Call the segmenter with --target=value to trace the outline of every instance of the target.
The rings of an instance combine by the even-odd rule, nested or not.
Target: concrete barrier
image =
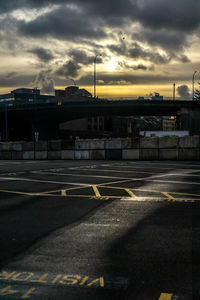
[[[122,152],[122,159],[129,160],[139,160],[139,149],[123,149]]]
[[[12,160],[22,160],[23,158],[23,154],[22,156],[23,152],[21,151],[22,152],[18,151],[12,151]]]
[[[18,142],[16,143],[11,143],[11,147],[12,151],[19,152],[23,150],[23,143]]]
[[[75,149],[78,150],[89,150],[90,148],[90,140],[76,140],[75,143]]]
[[[179,148],[200,148],[200,137],[198,136],[183,136],[185,137],[180,137],[179,140]]]
[[[35,151],[35,159],[38,160],[46,160],[48,158],[47,153],[47,151]]]
[[[114,139],[84,139],[73,141],[74,140],[56,141],[40,141],[34,144],[33,142],[0,142],[0,160],[20,160],[22,159],[27,160],[31,159],[41,160],[50,159],[54,160],[67,159],[76,159],[113,160],[122,160],[120,159],[134,160],[200,160],[200,136],[194,136],[176,137],[172,136],[173,137],[149,137],[130,139],[132,138]]]
[[[34,143],[32,142],[26,142],[22,144],[22,150],[25,151],[34,151]]]
[[[122,158],[122,150],[120,149],[106,149],[105,152],[105,159],[108,160],[121,160]]]
[[[51,151],[60,151],[61,149],[61,140],[50,140],[52,141],[48,141],[48,150]]]
[[[47,151],[47,141],[39,141],[37,142],[36,142],[34,146],[35,146],[35,151]]]
[[[62,150],[61,153],[61,159],[66,160],[74,160],[75,158],[75,151],[73,150]]]
[[[140,138],[140,148],[145,149],[154,149],[158,148],[158,137],[143,137],[145,138]]]
[[[159,149],[159,160],[178,160],[179,155],[178,150],[179,149]]]
[[[78,151],[80,150],[75,150],[75,159],[80,160],[86,160],[90,159],[90,151],[88,150],[82,150]]]
[[[62,140],[61,143],[61,150],[71,150],[75,149],[75,141],[73,140]]]
[[[139,149],[139,159],[142,160],[158,160],[159,158],[159,156],[158,149],[154,149],[150,148],[151,149]]]
[[[200,149],[179,149],[179,160],[184,160],[182,161],[189,160],[200,160]]]
[[[10,142],[0,142],[0,150],[1,152],[8,151],[12,151],[12,143]]]
[[[22,154],[22,159],[25,160],[33,160],[34,158],[34,151],[23,151]]]
[[[95,160],[105,160],[105,150],[91,150],[90,153],[90,159]]]
[[[107,139],[109,140],[105,140],[105,149],[121,149],[122,146],[121,139]]]
[[[47,154],[47,158],[50,160],[60,160],[61,158],[61,151],[48,151]]]
[[[121,144],[121,148],[124,149],[139,149],[140,145],[140,139],[138,138],[133,139],[129,138],[125,138],[127,139],[122,139]]]
[[[11,160],[12,158],[12,152],[10,151],[0,151],[0,159],[3,160]]]
[[[159,137],[158,142],[159,149],[177,149],[178,147],[179,142],[179,138],[175,136],[171,136],[171,137],[166,136],[164,137]]]
[[[91,150],[94,150],[105,149],[105,140],[103,139],[93,139],[95,140],[90,140],[89,146]]]

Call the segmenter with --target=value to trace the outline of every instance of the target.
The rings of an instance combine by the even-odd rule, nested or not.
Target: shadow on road
[[[97,199],[84,198],[56,197],[40,197],[20,196],[21,203],[17,206],[13,205],[8,209],[0,211],[0,268],[4,265],[8,263],[11,258],[20,253],[26,250],[43,237],[64,226],[76,224],[84,218],[88,217],[100,207],[109,203],[109,201],[105,202]],[[9,200],[14,196],[16,200],[16,195],[10,195]]]
[[[128,287],[118,299],[133,299],[142,300],[151,299],[152,294],[158,295],[165,292],[182,295],[184,300],[198,299],[198,288],[200,288],[199,273],[200,251],[199,233],[200,223],[200,208],[199,204],[193,203],[152,203],[155,207],[154,212],[144,218],[132,228],[126,232],[126,234],[115,240],[105,254],[110,262],[109,267],[100,271],[114,278],[120,275],[129,279],[129,283]],[[148,202],[144,205],[151,205]],[[192,288],[193,290],[193,299],[192,296]]]

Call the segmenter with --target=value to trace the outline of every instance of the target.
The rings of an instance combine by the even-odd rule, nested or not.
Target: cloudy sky
[[[173,82],[176,81],[177,95],[190,96],[192,80],[192,75],[195,70],[200,71],[200,0],[78,0],[9,0],[0,2],[0,94],[18,87],[40,87],[44,93],[51,93],[54,88],[62,88],[73,84],[72,78],[81,87],[87,89],[93,93],[93,66],[94,58],[97,54],[97,94],[101,97],[115,98],[145,96],[156,91],[167,97],[172,97]],[[200,77],[197,73],[196,80],[196,85]]]

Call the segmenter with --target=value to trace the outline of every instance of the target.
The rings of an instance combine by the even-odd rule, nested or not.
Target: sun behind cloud
[[[107,63],[106,66],[107,71],[112,72],[116,70],[117,64],[117,63],[115,59],[113,59]]]

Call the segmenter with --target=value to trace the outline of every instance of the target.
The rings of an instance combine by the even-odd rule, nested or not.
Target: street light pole
[[[96,66],[97,54],[94,59],[94,98],[96,98]]]
[[[96,66],[97,58],[98,56],[102,56],[103,55],[96,55],[94,58],[94,98],[96,98]]]
[[[192,99],[194,102],[194,85],[195,79],[195,75],[197,72],[196,70],[193,74],[192,81],[192,85],[193,91],[192,89],[193,94]]]
[[[5,99],[4,101],[4,105],[5,119],[5,136],[7,142],[8,140],[8,127],[7,112],[7,104]]]

